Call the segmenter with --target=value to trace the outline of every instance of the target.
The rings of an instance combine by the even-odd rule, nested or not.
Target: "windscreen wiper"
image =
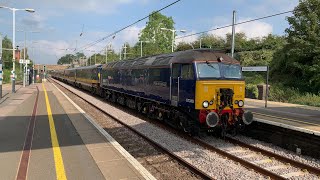
[[[210,67],[211,67],[216,70],[216,69],[212,64],[207,61],[206,60],[206,64]]]

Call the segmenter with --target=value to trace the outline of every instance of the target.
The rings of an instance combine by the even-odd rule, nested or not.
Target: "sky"
[[[87,56],[101,51],[107,44],[111,44],[114,49],[119,51],[121,45],[127,42],[133,45],[138,41],[138,34],[145,27],[147,20],[141,22],[117,34],[114,39],[110,38],[84,50],[83,47],[88,44],[104,37],[118,30],[175,1],[176,0],[22,0],[0,0],[0,6],[5,6],[19,9],[30,8],[35,9],[35,13],[29,13],[25,11],[16,11],[16,33],[16,44],[23,48],[24,42],[24,33],[20,31],[26,31],[26,43],[29,50],[30,59],[35,59],[36,63],[49,64],[56,64],[58,59],[65,54],[81,51]],[[239,22],[291,10],[298,5],[298,0],[184,0],[181,1],[160,12],[168,17],[172,17],[175,23],[175,28],[186,30],[186,34],[178,33],[177,37],[207,30],[231,24],[233,10],[237,11],[237,22]],[[289,13],[287,14],[278,16],[245,24],[236,27],[236,32],[245,32],[248,38],[259,38],[269,34],[284,35],[288,24],[285,18],[293,15]],[[12,10],[0,8],[0,32],[3,36],[7,35],[12,40]],[[226,33],[231,32],[231,28],[226,28],[216,31],[209,32],[212,34],[224,37]],[[176,43],[181,41],[190,42],[196,40],[198,36],[189,36],[191,37],[177,39]]]

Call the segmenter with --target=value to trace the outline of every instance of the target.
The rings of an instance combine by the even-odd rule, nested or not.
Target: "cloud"
[[[184,34],[181,35],[176,37],[175,43],[177,46],[180,42],[191,43],[197,40],[198,39],[198,35],[190,36],[184,38],[180,38],[178,37],[185,36],[196,33],[195,31],[191,31],[191,32]]]
[[[31,16],[23,16],[25,17],[21,19],[21,23],[18,23],[23,25],[25,26],[32,27],[34,29],[41,29],[45,27],[44,23],[46,19],[44,16],[36,15],[38,14],[34,14]]]
[[[134,3],[145,3],[148,1],[146,0],[95,0],[53,0],[45,0],[41,1],[37,0],[30,0],[31,2],[36,4],[41,5],[41,7],[53,9],[62,9],[77,12],[89,12],[101,14],[112,14],[116,12],[123,5]]]
[[[110,43],[113,49],[117,52],[119,51],[120,47],[124,45],[124,43],[128,43],[132,46],[139,41],[139,34],[142,30],[145,27],[133,26],[124,30],[117,34],[116,34],[114,39],[111,37],[104,41],[93,46],[86,48],[86,54],[92,54],[94,53],[90,51],[103,51],[106,46]],[[81,40],[81,42],[83,48],[83,45],[89,44],[108,35],[110,32],[95,31],[91,31],[86,33],[85,32],[86,39]]]
[[[245,33],[248,38],[260,38],[269,34],[273,32],[273,26],[270,24],[265,22],[259,21],[255,21],[247,23],[238,25],[235,27],[236,33],[242,32]],[[212,31],[209,33],[217,36],[224,37],[225,37],[226,34],[232,32],[232,27],[226,27],[228,28],[219,29],[219,30]],[[252,18],[248,18],[242,19],[240,18],[239,22],[250,20]],[[230,24],[223,24],[225,25],[211,27],[214,29],[218,27],[229,25]]]
[[[33,45],[32,41],[27,41],[27,46],[29,47],[29,51],[28,54],[30,58],[31,59],[36,61],[36,64],[56,64],[59,58],[66,54],[71,52],[65,50],[71,45],[67,41],[61,40],[50,41],[46,40],[38,40]],[[17,44],[23,44],[22,40],[21,42],[17,42]]]
[[[250,5],[248,7],[249,10],[258,14],[269,14],[272,12],[276,13],[284,11],[292,10],[298,5],[299,1],[300,0],[289,0],[291,1],[285,0],[263,0],[262,3]]]
[[[144,27],[133,26],[125,30],[119,34],[119,40],[123,42],[127,42],[131,45],[132,45],[137,42],[138,42],[139,34],[142,30]]]

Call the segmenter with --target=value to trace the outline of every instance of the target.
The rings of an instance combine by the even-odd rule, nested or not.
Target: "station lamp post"
[[[33,61],[32,63],[33,65],[32,71],[33,69],[32,77],[33,75],[32,80],[32,84],[36,83],[35,82],[35,70],[36,66],[35,61],[36,63],[35,59],[34,50],[35,46],[34,48],[33,44],[39,43],[37,41],[33,41],[32,43],[32,53],[33,59],[32,57]]]
[[[112,50],[111,49],[111,46],[112,40],[114,40],[116,36],[114,35],[112,38],[112,39],[107,45],[105,51],[105,62],[107,65],[108,57],[108,51]]]
[[[17,32],[24,32],[24,55],[23,57],[24,61],[23,82],[23,87],[25,87],[27,82],[28,82],[28,77],[27,68],[28,64],[27,66],[26,55],[26,39],[27,33],[41,33],[38,31],[31,31],[21,30],[17,30]],[[21,64],[23,63],[20,63],[20,71],[21,69]]]
[[[140,45],[141,57],[143,56],[143,49],[142,46],[143,48],[143,43],[149,43],[151,41],[140,41]]]
[[[13,61],[12,78],[12,93],[15,93],[15,12],[18,11],[26,11],[30,13],[32,13],[36,11],[33,9],[28,8],[22,9],[18,9],[4,6],[0,6],[0,8],[3,8],[11,10],[13,13],[13,38],[12,42],[13,52]]]
[[[178,30],[174,29],[160,28],[162,30],[171,31],[172,33],[172,52],[174,52],[174,48],[175,38],[175,32],[178,31],[184,33],[187,31],[185,30]]]

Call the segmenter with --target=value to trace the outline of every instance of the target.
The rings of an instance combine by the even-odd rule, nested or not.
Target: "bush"
[[[258,95],[258,89],[256,84],[246,84],[246,88],[245,95],[247,98],[256,99],[257,99]]]
[[[270,86],[269,99],[269,100],[281,102],[291,102],[291,100],[295,99],[300,96],[301,96],[298,90],[293,88],[284,87],[283,85],[279,84],[274,84]]]
[[[10,82],[10,77],[11,71],[7,69],[4,69],[3,72],[3,83],[5,84]]]
[[[10,79],[11,74],[11,70],[13,69],[4,68],[3,71],[3,82],[4,84],[6,83],[10,83],[11,81],[11,77]],[[17,62],[16,65],[16,69],[15,67],[16,72],[15,70],[16,74],[16,81],[22,81],[23,77],[23,72],[20,71],[20,67],[18,66],[20,66]]]

